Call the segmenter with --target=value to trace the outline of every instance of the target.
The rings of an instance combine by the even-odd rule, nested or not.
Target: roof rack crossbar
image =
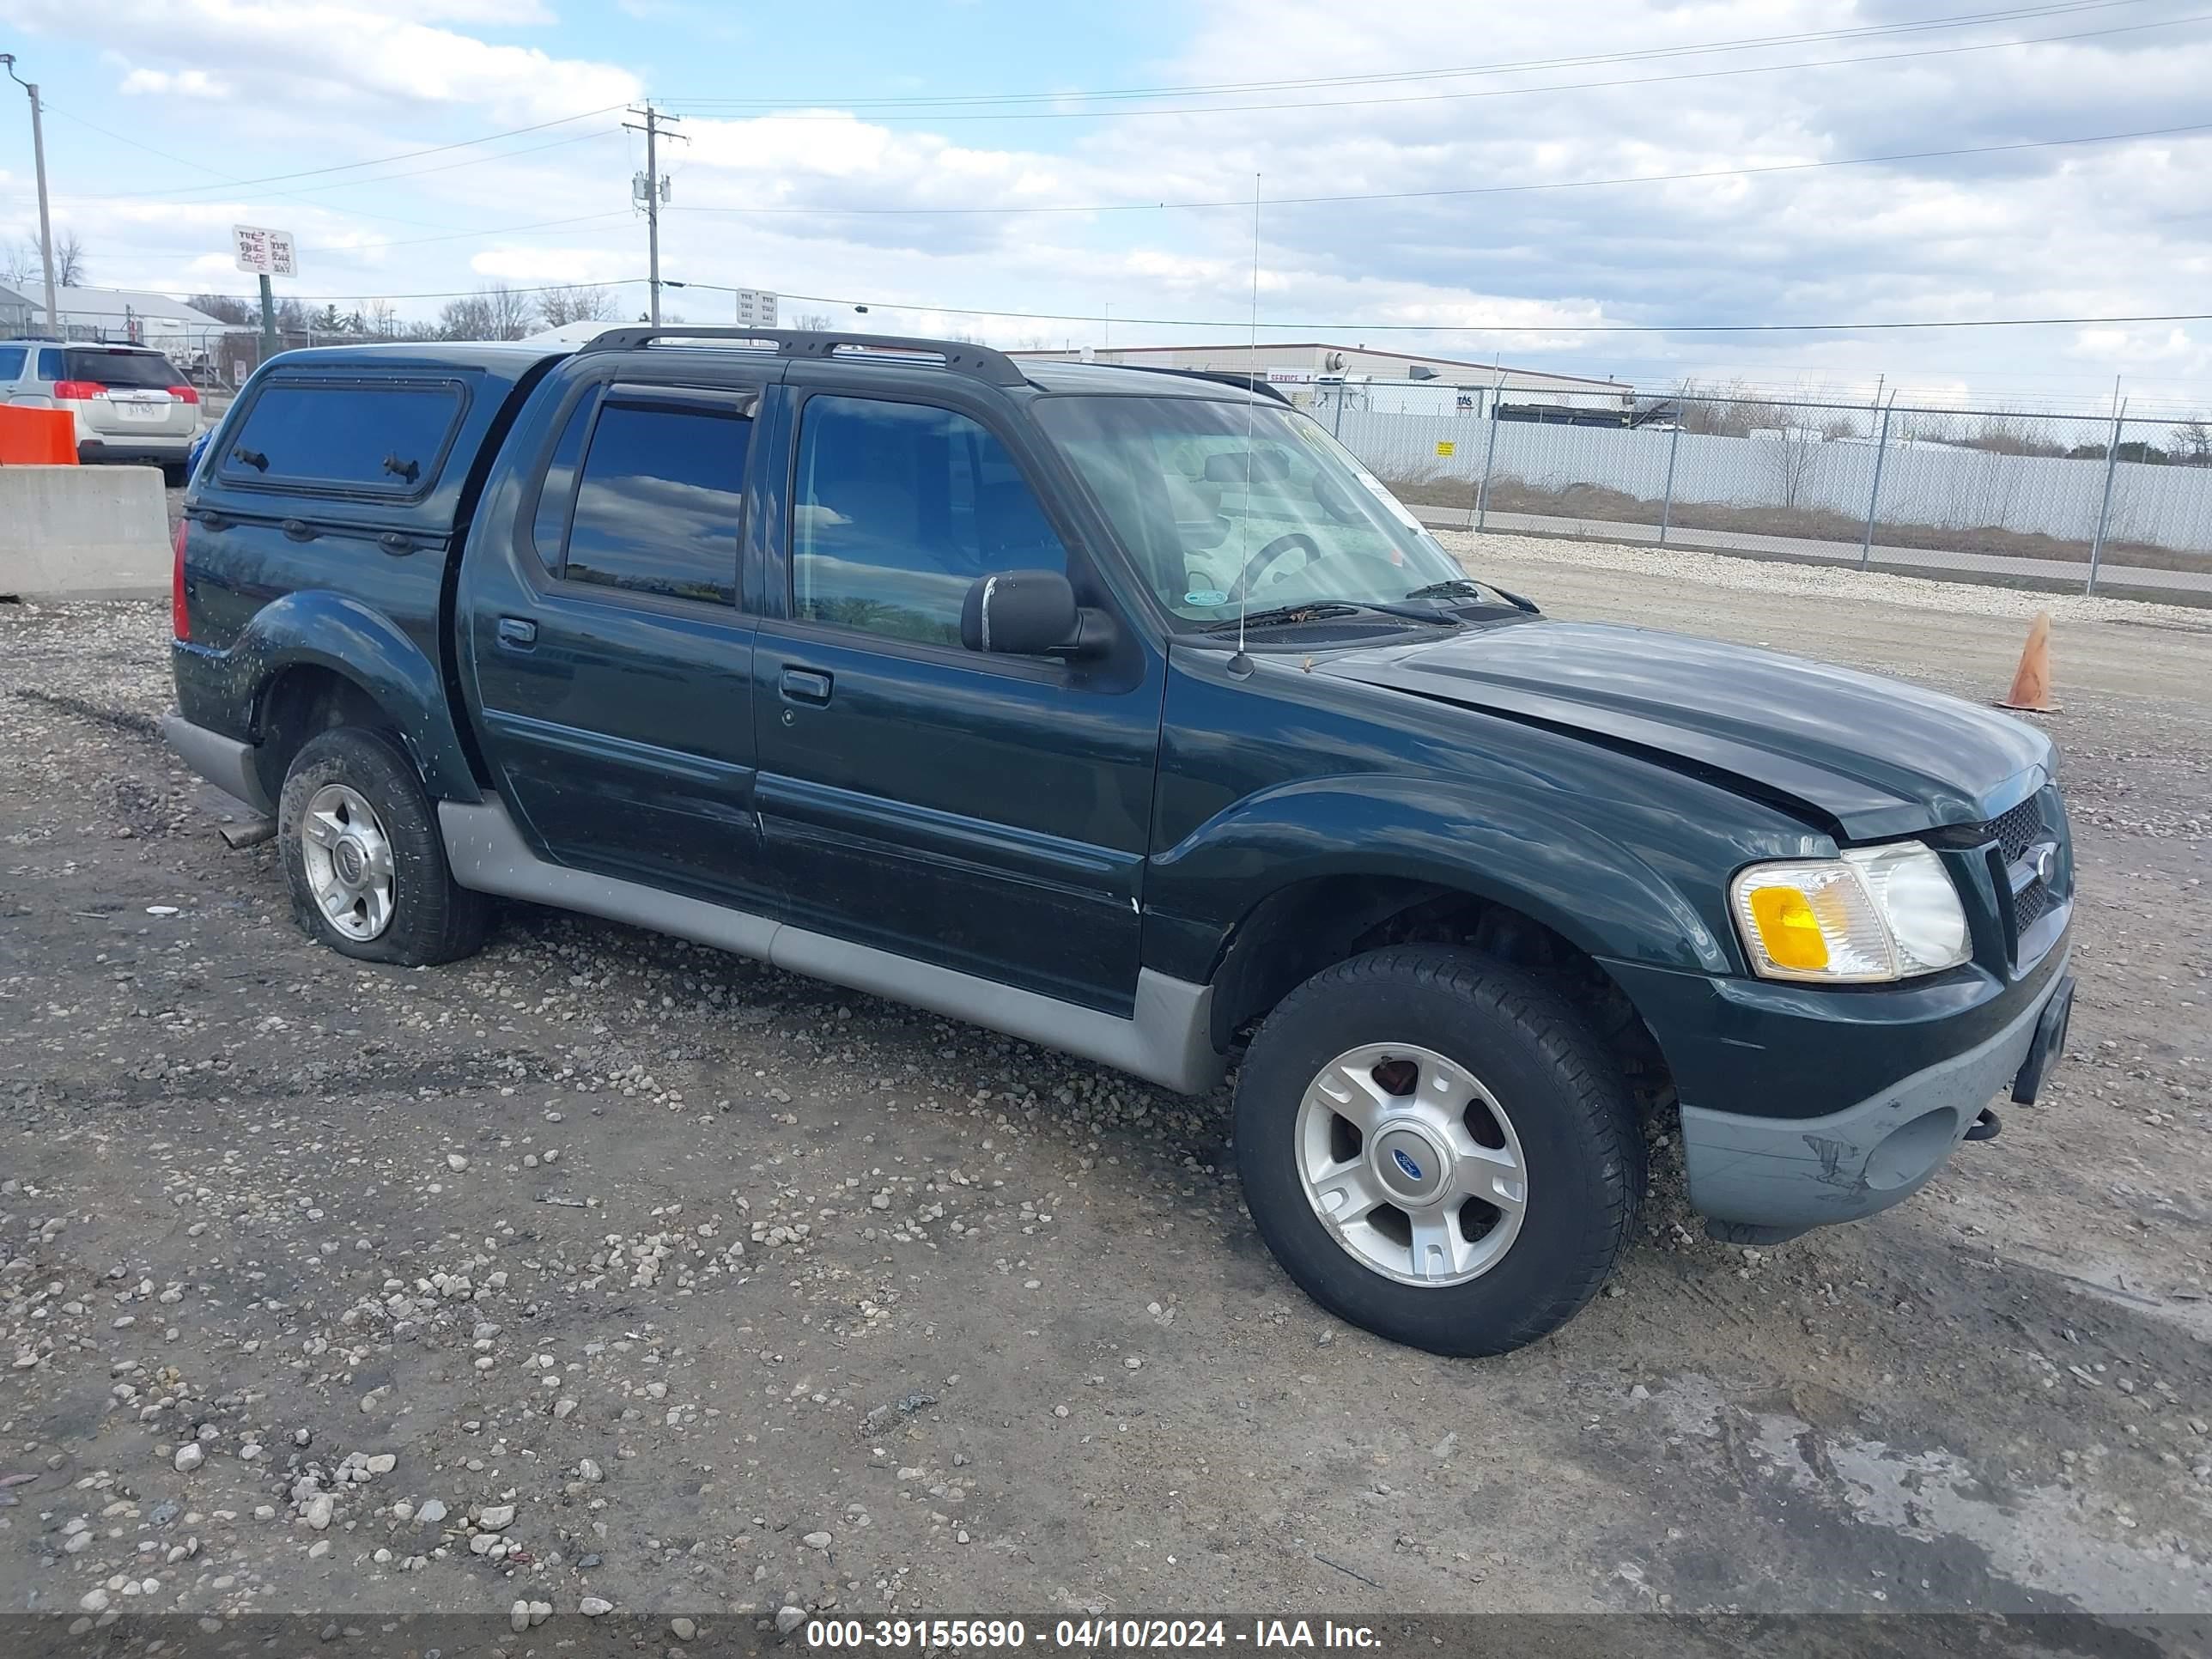
[[[967,342],[877,334],[684,325],[624,326],[605,331],[578,348],[580,353],[644,349],[656,340],[676,339],[769,343],[781,356],[817,360],[866,361],[872,353],[904,362],[913,354],[939,358],[945,368],[1008,387],[1025,384],[1025,377],[1010,357],[991,348]]]

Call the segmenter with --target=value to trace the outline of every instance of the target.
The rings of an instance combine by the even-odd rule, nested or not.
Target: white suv
[[[172,479],[179,481],[203,415],[198,392],[163,354],[149,348],[124,344],[18,340],[0,342],[0,402],[20,406],[67,408],[74,414],[76,440],[80,460],[137,462],[161,465]]]

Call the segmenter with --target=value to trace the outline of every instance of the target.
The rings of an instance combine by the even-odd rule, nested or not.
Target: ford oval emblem
[[[1424,1178],[1422,1169],[1404,1151],[1393,1148],[1392,1156],[1396,1164],[1407,1178],[1417,1182]]]
[[[2030,849],[2031,866],[2037,878],[2045,884],[2049,884],[2057,873],[2059,849],[2057,842],[2046,840]]]

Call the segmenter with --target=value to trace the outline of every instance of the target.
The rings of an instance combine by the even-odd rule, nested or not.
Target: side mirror
[[[1058,572],[1030,570],[1000,573],[977,580],[968,592],[962,611],[961,638],[968,650],[1021,655],[1042,654],[1067,644],[1077,633],[1079,616],[1074,591],[1066,578]]]

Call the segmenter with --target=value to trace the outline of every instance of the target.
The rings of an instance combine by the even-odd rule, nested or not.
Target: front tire
[[[1630,1095],[1602,1047],[1560,998],[1528,975],[1467,949],[1420,945],[1378,950],[1323,970],[1285,998],[1256,1033],[1238,1076],[1234,1133],[1247,1204],[1269,1249],[1308,1295],[1341,1318],[1393,1340],[1449,1357],[1496,1355],[1525,1346],[1555,1330],[1596,1294],[1625,1245],[1644,1184],[1644,1149]]]
[[[301,746],[287,774],[278,807],[278,843],[297,921],[310,937],[341,954],[361,960],[418,967],[457,960],[480,949],[488,926],[489,901],[453,882],[433,808],[410,762],[390,737],[359,727],[343,726],[320,733]]]

